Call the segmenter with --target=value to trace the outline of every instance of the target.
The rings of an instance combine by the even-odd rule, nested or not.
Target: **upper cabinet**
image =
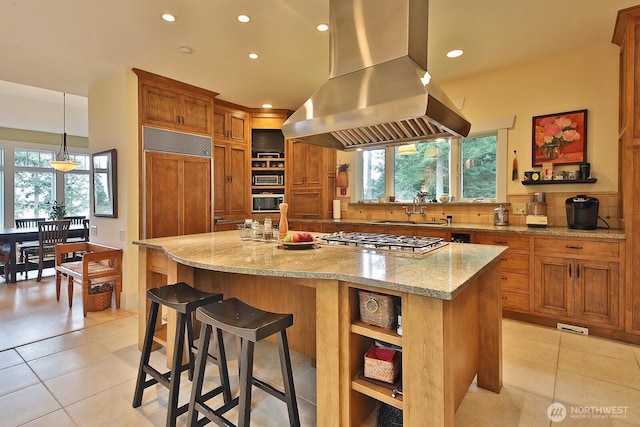
[[[285,180],[287,189],[285,200],[289,205],[289,216],[293,218],[330,218],[332,211],[332,201],[335,195],[336,157],[336,150],[300,142],[287,140],[286,145],[286,156],[287,172]]]
[[[142,125],[148,125],[161,128],[211,136],[214,126],[214,97],[218,94],[200,88],[140,70],[133,69],[140,79],[140,120]]]
[[[249,140],[249,114],[241,109],[235,107],[231,104],[227,104],[217,100],[214,110],[214,140],[221,142],[233,142],[247,144]]]

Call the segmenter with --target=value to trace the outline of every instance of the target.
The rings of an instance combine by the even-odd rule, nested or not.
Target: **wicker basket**
[[[369,324],[387,329],[393,329],[396,323],[395,302],[396,298],[392,296],[359,290],[359,297],[360,319],[364,322]]]
[[[97,293],[88,295],[88,299],[87,310],[92,312],[96,311],[100,311],[110,307],[112,299],[112,290],[105,292]]]
[[[392,384],[394,383],[400,371],[401,363],[401,356],[394,350],[381,350],[372,345],[365,355],[364,360],[364,377]],[[385,358],[391,360],[384,360],[378,359],[382,354]]]

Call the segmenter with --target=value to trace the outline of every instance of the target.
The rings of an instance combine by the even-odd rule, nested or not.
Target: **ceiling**
[[[329,0],[123,0],[98,1],[76,0],[0,0],[0,80],[84,96],[93,85],[125,69],[136,67],[218,92],[219,98],[250,107],[270,103],[276,108],[297,109],[328,77],[328,34],[315,30],[316,23],[328,22]],[[635,5],[638,0],[484,0],[430,0],[428,69],[435,81],[440,82],[595,44],[610,43],[617,11]],[[445,53],[452,48],[465,49],[465,55],[456,59],[445,59]],[[177,15],[176,23],[166,23],[159,18],[164,11]],[[240,24],[235,17],[242,13],[253,18],[249,24]],[[190,46],[194,52],[188,55],[178,52],[178,46]],[[248,52],[259,52],[260,60],[249,60]],[[0,86],[0,93],[13,90],[8,85]]]

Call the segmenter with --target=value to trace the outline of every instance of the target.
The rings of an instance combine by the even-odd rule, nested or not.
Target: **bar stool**
[[[194,365],[194,344],[192,318],[192,313],[199,307],[222,300],[223,296],[218,293],[214,294],[198,290],[183,282],[148,289],[146,295],[151,302],[140,362],[136,386],[133,401],[133,408],[139,407],[142,401],[143,391],[150,386],[159,383],[169,389],[168,412],[166,426],[176,426],[176,417],[187,411],[188,403],[178,408],[178,397],[181,372],[189,370],[189,379],[193,379]],[[171,367],[170,371],[162,373],[149,365],[149,361],[152,349],[154,333],[160,305],[166,306],[177,311],[177,321]],[[200,343],[198,350],[205,355],[209,355],[218,367],[222,384],[206,395],[213,396],[222,393],[226,402],[231,400],[231,395],[227,369],[224,352],[218,354],[217,358],[208,354],[208,339],[206,344]],[[188,359],[187,364],[182,365],[182,354],[184,347],[185,331],[187,335]],[[146,374],[151,375],[151,379],[146,380]]]
[[[199,307],[196,311],[196,319],[202,322],[200,339],[203,343],[197,354],[195,372],[189,405],[188,426],[202,425],[208,420],[220,425],[234,425],[222,415],[238,404],[238,426],[248,427],[250,423],[251,401],[252,386],[256,386],[287,404],[290,425],[299,427],[300,423],[287,340],[286,329],[293,324],[293,315],[267,312],[248,305],[236,298],[230,298],[221,302]],[[221,330],[235,335],[240,338],[241,355],[239,363],[240,377],[239,403],[235,400],[214,410],[206,405],[207,397],[202,395],[202,388],[206,358],[202,350],[210,337],[213,327],[219,335]],[[269,384],[253,377],[253,360],[255,343],[276,333],[284,387],[284,393]],[[206,417],[198,421],[198,413]],[[223,341],[218,339],[219,346],[224,346]]]

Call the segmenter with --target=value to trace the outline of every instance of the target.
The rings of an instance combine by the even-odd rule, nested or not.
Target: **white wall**
[[[89,238],[94,242],[122,248],[124,253],[123,262],[123,278],[122,309],[137,309],[138,275],[138,249],[130,243],[138,237],[138,178],[139,174],[138,131],[137,78],[131,70],[125,70],[91,88],[89,92],[89,140],[92,153],[115,148],[117,152],[118,194],[118,218],[91,217],[91,225],[97,227],[97,235]],[[121,229],[125,237],[120,239]]]

